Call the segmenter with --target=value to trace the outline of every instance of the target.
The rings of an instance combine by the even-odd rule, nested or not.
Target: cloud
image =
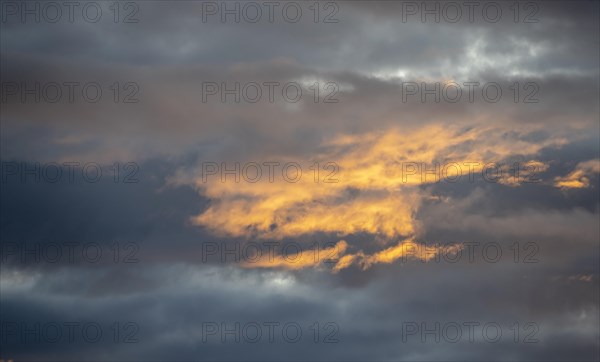
[[[556,139],[539,142],[530,142],[514,137],[504,137],[500,128],[474,128],[463,130],[433,125],[415,130],[388,129],[384,132],[375,132],[358,136],[350,135],[336,136],[333,140],[324,142],[309,163],[296,158],[280,160],[279,164],[304,164],[305,169],[314,163],[331,166],[332,178],[316,181],[312,172],[291,182],[283,177],[276,177],[272,180],[265,175],[255,182],[223,180],[222,169],[220,176],[197,175],[186,182],[193,182],[202,195],[212,200],[211,204],[203,213],[193,218],[193,222],[216,232],[231,236],[254,235],[260,237],[278,239],[318,232],[337,233],[341,236],[361,232],[384,235],[389,238],[401,235],[410,235],[415,232],[413,215],[420,203],[420,191],[416,186],[440,181],[443,176],[452,179],[459,177],[471,178],[474,173],[486,171],[485,166],[516,154],[535,154],[544,147],[561,145],[564,141]],[[540,166],[540,162],[528,162],[527,166]]]
[[[370,255],[365,255],[362,251],[355,254],[344,255],[334,267],[332,271],[337,272],[348,267],[353,264],[359,264],[363,270],[368,269],[374,265],[379,263],[386,264],[390,264],[400,259],[412,259],[426,262],[437,257],[441,252],[450,253],[455,253],[461,250],[463,246],[459,244],[442,246],[421,244],[409,239],[407,239],[394,246],[382,250]]]
[[[339,135],[330,140],[326,140],[315,150],[314,158],[305,163],[299,158],[280,159],[276,169],[269,169],[269,178],[260,163],[252,163],[252,177],[257,182],[249,182],[238,175],[245,166],[213,163],[210,168],[205,164],[195,171],[179,172],[170,180],[174,184],[193,184],[202,196],[210,200],[207,208],[198,215],[191,218],[192,222],[219,236],[269,239],[300,238],[320,233],[332,234],[341,237],[363,233],[384,239],[383,246],[398,238],[411,238],[419,235],[419,220],[414,217],[423,201],[432,196],[420,186],[446,181],[455,182],[459,179],[481,182],[493,182],[516,187],[521,181],[548,169],[548,165],[534,160],[523,163],[519,176],[510,175],[506,166],[496,166],[504,160],[517,155],[534,155],[544,148],[561,146],[566,141],[556,138],[533,142],[521,136],[518,131],[508,131],[498,127],[479,127],[455,128],[435,124],[424,127],[402,130],[395,128],[359,135]],[[390,263],[405,255],[405,247],[414,243],[410,240],[366,255],[362,252],[346,255],[347,241],[341,241],[335,254],[341,258],[333,271],[338,271],[351,265],[360,265],[364,270],[377,263]],[[245,267],[282,267],[296,269],[319,265],[306,258],[293,264],[281,257],[269,263],[249,264]],[[286,174],[285,165],[295,164],[293,171],[293,182]],[[224,169],[237,170],[237,177],[224,174]],[[325,164],[330,177],[317,172]],[[307,174],[301,175],[302,163]],[[421,255],[416,255],[421,259],[428,260]]]
[[[577,164],[574,171],[563,177],[556,177],[554,185],[558,188],[565,189],[573,189],[586,188],[590,186],[590,176],[600,173],[600,159],[596,159],[583,162]]]
[[[483,2],[475,7],[475,22],[469,22],[465,6],[461,22],[422,22],[420,14],[402,22],[403,1],[299,2],[304,14],[300,22],[221,22],[218,15],[202,23],[202,2],[136,1],[139,24],[115,23],[107,1],[101,22],[22,22],[19,13],[1,24],[2,102],[1,143],[2,161],[13,161],[31,170],[36,162],[99,162],[107,173],[99,183],[22,182],[17,175],[1,185],[1,322],[99,321],[106,329],[106,343],[2,344],[0,359],[31,360],[83,360],[95,355],[104,360],[490,360],[596,360],[599,345],[598,308],[598,192],[599,5],[598,1],[501,3],[503,18],[497,23],[482,20]],[[301,343],[221,343],[220,337],[202,344],[202,322],[226,322],[298,321],[305,328]],[[304,96],[300,102],[267,101],[265,88],[260,102],[223,102],[218,94],[202,103],[202,83],[300,82]],[[502,341],[490,344],[480,330],[472,344],[465,329],[460,343],[423,341],[417,334],[411,343],[403,343],[403,323],[465,322],[498,322],[504,328]],[[100,83],[104,97],[96,103],[66,101],[52,102],[35,102],[32,94],[6,94],[6,82],[29,88],[72,81]],[[219,245],[221,251],[269,240],[302,247],[302,256],[278,250],[253,262],[220,257],[204,260],[206,245]],[[481,82],[471,103],[465,86],[459,103],[417,94],[403,100],[405,82],[426,83],[427,90],[451,82]],[[255,164],[262,165],[262,178],[256,182],[222,180],[220,173],[203,175],[203,164]],[[75,262],[31,261],[32,251],[77,242]],[[138,322],[140,344],[112,343],[113,322]],[[138,184],[113,183],[113,164],[136,161]],[[312,82],[336,82],[338,103],[313,102]],[[114,83],[137,82],[139,103],[114,103]],[[138,264],[114,263],[116,242],[122,247],[131,242],[139,247]],[[321,343],[328,331],[317,327],[321,341],[314,343],[315,322],[338,324],[340,343]],[[478,242],[475,262],[436,260]],[[91,263],[83,259],[81,245],[94,241],[104,252],[101,262]],[[498,263],[481,260],[482,245],[494,242],[503,249]],[[496,103],[483,101],[482,85],[493,82],[501,86],[502,98]],[[287,181],[280,171],[290,162],[302,166],[301,180]],[[314,23],[316,4],[321,18],[337,4],[336,23]],[[532,321],[539,327],[539,343],[521,343]],[[4,258],[7,244],[25,250],[27,262],[17,253]],[[265,162],[278,162],[272,183]],[[537,263],[515,263],[515,249],[520,262],[533,253]],[[532,14],[539,22],[513,21]],[[322,247],[316,261],[310,246]],[[297,176],[292,166],[286,177]]]

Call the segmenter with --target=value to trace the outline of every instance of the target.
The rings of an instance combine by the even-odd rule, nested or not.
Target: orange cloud
[[[300,163],[307,174],[294,184],[279,177],[271,181],[266,176],[254,183],[229,181],[224,182],[218,177],[206,179],[196,176],[195,185],[203,195],[211,200],[207,210],[192,218],[193,223],[204,227],[217,235],[239,237],[251,237],[277,240],[317,233],[331,233],[342,236],[359,233],[366,233],[390,240],[397,238],[411,238],[418,234],[419,223],[414,217],[421,203],[429,194],[419,186],[440,181],[438,177],[405,168],[407,163],[432,165],[436,163],[446,164],[454,162],[463,165],[462,175],[468,178],[467,172],[481,172],[486,163],[498,161],[515,154],[534,154],[544,147],[563,144],[565,140],[555,139],[543,142],[531,143],[516,137],[506,137],[503,129],[483,128],[457,129],[440,124],[409,130],[392,129],[383,132],[355,135],[341,135],[323,143],[310,161],[289,157],[277,161]],[[389,263],[402,256],[402,251],[393,247],[371,255],[356,254],[340,255],[335,271],[354,264],[368,267],[376,263]],[[335,174],[336,183],[315,182],[312,171],[308,171],[308,165],[318,162],[322,165],[332,161],[339,166],[339,173]],[[303,259],[289,268],[297,268],[313,264]],[[447,170],[447,177],[455,176],[459,171],[453,168]],[[282,267],[287,265],[282,259],[274,263]],[[531,161],[532,165],[548,167],[537,161]],[[412,241],[396,246],[409,245]],[[523,133],[533,131],[527,128]],[[267,266],[259,263],[253,266]]]
[[[337,263],[333,269],[335,273],[354,264],[359,264],[364,271],[374,265],[379,263],[390,264],[402,258],[405,260],[409,259],[420,260],[425,262],[435,258],[443,252],[452,254],[462,250],[463,246],[458,244],[444,246],[428,245],[417,243],[410,238],[393,246],[370,255],[366,255],[361,252],[356,254],[346,255]]]
[[[585,188],[589,186],[589,176],[594,173],[600,173],[600,159],[597,159],[579,163],[576,167],[574,171],[563,177],[557,177],[556,176],[554,186],[563,189],[582,188]]]
[[[262,254],[258,260],[248,261],[242,264],[243,267],[248,268],[281,268],[297,270],[312,267],[316,267],[329,260],[335,261],[340,259],[347,249],[348,245],[346,241],[342,240],[330,248],[326,248],[319,250],[315,249],[309,250],[301,250],[296,253],[288,255],[272,255]]]
[[[518,169],[516,172],[513,168],[513,175],[508,168],[515,167],[514,165],[510,166],[508,165],[504,166],[504,171],[497,181],[500,183],[507,186],[516,187],[521,186],[522,183],[532,183],[541,181],[539,174],[546,171],[549,167],[549,165],[540,161],[535,160],[531,160],[523,163],[518,162]]]
[[[273,255],[261,254],[258,260],[246,261],[241,266],[247,268],[278,268],[295,270],[318,267],[326,263],[334,263],[332,271],[336,273],[353,265],[359,265],[363,271],[378,263],[390,264],[400,259],[404,261],[411,260],[429,261],[439,256],[442,252],[454,254],[462,249],[462,245],[456,244],[443,246],[435,245],[427,245],[415,242],[410,238],[395,245],[370,255],[368,255],[361,251],[347,255],[348,243],[342,239],[332,247],[319,250],[306,250],[287,255]]]

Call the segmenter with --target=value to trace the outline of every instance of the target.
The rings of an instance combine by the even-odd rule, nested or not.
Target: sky
[[[595,1],[165,1],[98,1],[58,2],[1,0],[0,5],[0,162],[0,360],[26,361],[591,361],[600,359],[600,80],[599,3]]]

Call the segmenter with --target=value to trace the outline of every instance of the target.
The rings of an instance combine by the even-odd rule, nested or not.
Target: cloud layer
[[[480,2],[471,10],[460,2],[461,19],[449,22],[455,10],[444,2],[362,1],[277,3],[271,22],[265,11],[258,22],[246,21],[255,9],[243,2],[141,1],[112,4],[83,2],[75,10],[73,20],[46,21],[50,5],[34,2],[24,5],[48,10],[37,22],[15,2],[1,3],[1,188],[0,359],[29,360],[411,360],[597,360],[600,346],[599,315],[599,81],[598,2],[559,2]],[[66,323],[78,328],[95,322],[103,332],[96,342],[79,328],[71,341]],[[93,23],[80,12],[84,6],[102,8],[101,19]],[[238,7],[240,19],[220,12]],[[297,22],[289,20],[298,6],[303,13]],[[294,340],[296,325],[303,335]],[[258,325],[262,338],[254,342]]]

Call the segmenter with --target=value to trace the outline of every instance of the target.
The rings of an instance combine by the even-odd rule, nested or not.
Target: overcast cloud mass
[[[599,3],[595,1],[163,1],[1,1],[0,12],[0,137],[1,165],[0,239],[0,359],[19,361],[590,361],[600,360],[600,80]]]

